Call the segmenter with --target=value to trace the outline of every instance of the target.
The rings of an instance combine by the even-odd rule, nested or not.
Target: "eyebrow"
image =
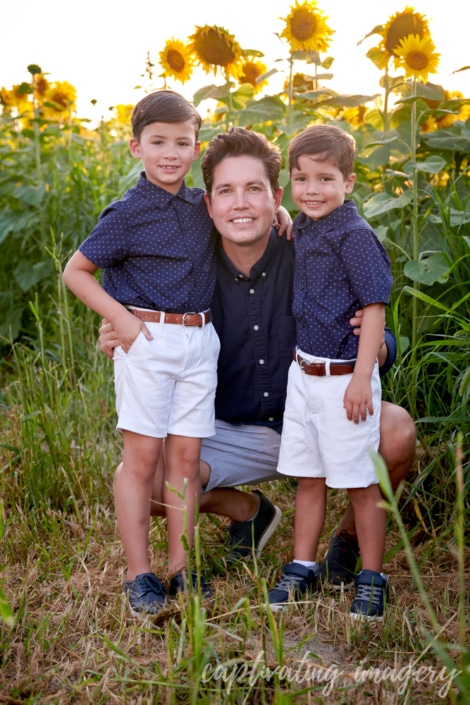
[[[255,185],[260,186],[265,186],[264,182],[261,180],[254,180],[247,182],[243,183],[243,187],[247,187]],[[226,182],[224,183],[217,183],[213,185],[213,189],[217,189],[229,187],[233,187],[235,185],[231,182]]]

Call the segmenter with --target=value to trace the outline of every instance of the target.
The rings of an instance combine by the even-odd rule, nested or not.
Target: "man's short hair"
[[[202,118],[192,104],[187,101],[182,95],[170,90],[160,90],[148,95],[138,102],[134,108],[132,113],[131,120],[132,129],[134,138],[139,140],[142,132],[146,126],[155,122],[178,123],[192,120],[197,140],[202,121]]]
[[[248,156],[258,159],[263,163],[273,194],[276,194],[279,188],[279,176],[281,164],[281,157],[279,149],[268,141],[264,135],[241,127],[232,127],[227,132],[219,134],[212,139],[204,153],[201,162],[201,167],[206,190],[209,197],[211,196],[215,168],[227,157]]]
[[[298,157],[305,155],[314,156],[320,162],[332,160],[340,171],[346,180],[354,171],[355,147],[355,142],[353,137],[338,127],[330,125],[317,124],[306,128],[293,138],[289,146],[288,154],[289,158],[289,171],[292,172],[293,167],[298,168]]]

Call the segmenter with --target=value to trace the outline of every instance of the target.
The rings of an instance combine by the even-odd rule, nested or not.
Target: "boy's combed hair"
[[[132,112],[131,121],[133,135],[138,141],[143,130],[147,125],[157,122],[175,123],[189,121],[193,121],[196,137],[197,139],[202,122],[202,118],[192,104],[187,101],[182,95],[170,90],[160,90],[148,95],[137,103]]]
[[[201,167],[206,190],[210,199],[213,183],[214,171],[218,164],[227,157],[248,156],[259,159],[264,165],[273,194],[276,194],[279,188],[279,176],[281,164],[281,157],[279,149],[268,141],[266,137],[262,134],[239,127],[232,127],[227,132],[219,134],[211,140],[201,160]]]
[[[300,156],[306,155],[315,156],[316,160],[321,161],[333,160],[346,180],[354,171],[355,148],[355,142],[353,137],[336,126],[319,124],[308,127],[294,137],[289,146],[289,169],[298,168],[298,160]]]

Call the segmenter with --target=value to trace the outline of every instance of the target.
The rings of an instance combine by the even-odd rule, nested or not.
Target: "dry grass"
[[[109,496],[78,517],[50,511],[46,521],[50,531],[38,532],[27,546],[21,528],[28,524],[28,518],[12,514],[6,517],[1,559],[3,588],[16,613],[16,625],[10,629],[2,625],[2,667],[0,677],[0,703],[178,703],[182,702],[229,703],[404,703],[422,704],[456,702],[448,675],[430,648],[425,632],[431,632],[431,625],[401,551],[385,567],[391,577],[392,595],[384,623],[360,626],[348,618],[349,595],[323,591],[309,603],[296,605],[270,622],[262,606],[263,577],[270,584],[284,562],[291,558],[294,487],[285,481],[265,489],[283,510],[283,521],[259,562],[210,578],[218,600],[209,615],[193,603],[180,605],[166,622],[155,627],[129,617],[122,599],[123,557]],[[442,639],[448,643],[459,643],[457,563],[451,551],[422,544],[413,548],[428,595],[442,627]],[[223,530],[209,516],[201,519],[201,561],[205,575],[210,574],[225,538]],[[156,524],[151,536],[155,567],[165,565],[164,525]],[[345,501],[338,492],[333,497],[322,549]],[[398,670],[413,667],[412,678],[396,681]],[[360,682],[359,669],[375,668],[374,675]],[[392,528],[388,537],[388,549],[399,540]],[[284,672],[269,673],[283,664]]]

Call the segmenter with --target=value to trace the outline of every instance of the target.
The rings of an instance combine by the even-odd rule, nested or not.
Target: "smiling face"
[[[200,143],[196,141],[195,129],[192,121],[187,121],[174,123],[156,122],[146,125],[142,131],[139,139],[134,138],[130,139],[130,150],[134,158],[142,160],[147,179],[161,188],[174,194],[178,192],[193,162],[197,159],[200,149]]]
[[[262,253],[270,236],[273,218],[279,207],[282,195],[282,188],[273,193],[263,162],[258,158],[245,155],[224,158],[214,169],[211,197],[205,196],[209,212],[218,231],[222,236],[225,250],[241,247],[258,248]]]
[[[301,155],[297,161],[297,166],[293,166],[291,172],[291,189],[293,201],[300,210],[314,220],[320,219],[328,215],[334,210],[344,203],[345,196],[353,191],[355,180],[355,174],[351,174],[346,178],[332,160],[320,161],[313,155]]]

